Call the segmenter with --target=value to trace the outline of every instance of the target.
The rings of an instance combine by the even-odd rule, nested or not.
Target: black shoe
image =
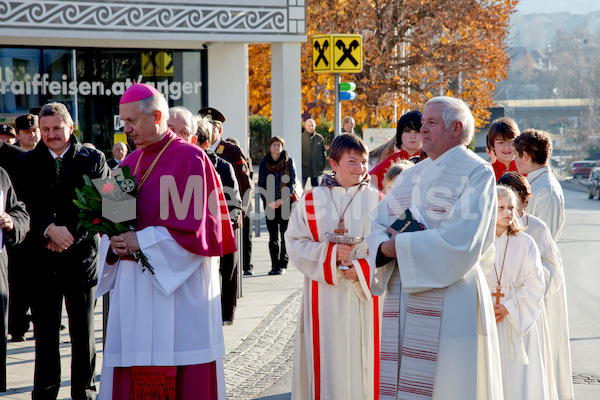
[[[223,321],[223,326],[229,325],[233,325],[233,320],[231,319],[232,320],[227,320]]]
[[[282,275],[285,271],[282,272],[282,270],[278,268],[274,268],[269,271],[268,275]]]
[[[60,327],[60,331],[62,331],[66,329],[66,326],[63,324],[61,324]]]
[[[253,270],[246,270],[248,271],[244,271],[244,275],[249,276],[254,275]]]
[[[24,336],[25,335],[16,335],[12,334],[11,337],[10,341],[13,342],[22,342],[26,340]]]

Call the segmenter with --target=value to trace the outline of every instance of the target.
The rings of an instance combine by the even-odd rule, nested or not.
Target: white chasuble
[[[543,269],[537,246],[530,236],[522,232],[514,236],[508,236],[504,233],[495,239],[496,254],[495,269],[486,275],[488,284],[493,297],[500,279],[501,295],[494,299],[505,306],[509,314],[497,325],[502,361],[502,369],[504,388],[504,399],[509,400],[523,400],[536,399],[544,400],[549,398],[548,386],[541,342],[537,321],[543,311],[543,301],[546,288]]]
[[[222,325],[218,266],[214,257],[204,257],[188,252],[173,239],[167,228],[150,226],[136,233],[140,247],[154,269],[155,276],[148,271],[142,272],[141,264],[133,261],[121,260],[113,265],[101,262],[96,297],[110,292],[110,305],[105,343],[100,394],[101,399],[112,399],[112,371],[114,367],[147,366],[177,366],[201,364],[216,361],[219,398],[226,399],[222,358],[225,353]],[[105,235],[100,242],[100,259],[105,261],[110,242]]]
[[[549,167],[543,167],[528,174],[527,179],[531,187],[532,195],[526,208],[526,212],[539,218],[546,223],[550,231],[555,242],[557,241],[564,225],[565,219],[565,206],[562,188]]]
[[[290,262],[304,274],[303,295],[297,323],[293,370],[292,399],[319,399],[323,400],[378,399],[380,320],[380,298],[371,295],[370,288],[373,271],[366,258],[368,251],[366,240],[356,246],[351,257],[359,279],[355,282],[348,281],[337,265],[337,245],[327,241],[326,233],[332,233],[339,228],[340,217],[336,209],[342,212],[354,196],[344,215],[344,226],[347,236],[364,237],[370,232],[369,213],[380,200],[379,192],[364,185],[347,188],[319,186],[304,195],[294,208],[285,236]]]
[[[372,213],[372,231],[367,240],[373,265],[380,244],[390,238],[386,230],[408,207],[417,206],[429,229],[422,231],[397,234],[396,239],[396,260],[376,269],[372,286],[373,294],[385,294],[382,328],[381,383],[380,399],[502,399],[502,389],[499,348],[491,299],[483,271],[484,255],[492,255],[496,215],[496,199],[494,173],[490,166],[463,146],[456,146],[434,160],[428,159],[403,172],[397,179],[391,191]],[[441,305],[441,311],[426,311],[428,304],[433,309]],[[415,315],[413,308],[417,309],[422,315]]]
[[[538,321],[538,329],[543,328],[546,332],[544,345],[550,397],[562,400],[570,400],[574,398],[571,361],[566,293],[566,289],[562,259],[558,247],[554,241],[548,228],[544,222],[536,217],[525,213],[521,218],[522,225],[526,227],[526,233],[532,237],[539,249],[543,267],[548,271],[546,279],[545,312]]]

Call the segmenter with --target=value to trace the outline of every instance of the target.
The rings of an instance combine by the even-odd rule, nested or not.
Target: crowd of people
[[[475,131],[474,118],[463,100],[443,96],[430,99],[421,111],[409,111],[397,121],[396,136],[371,152],[354,130],[354,118],[344,117],[342,130],[327,147],[312,118],[304,121],[301,172],[286,150],[283,136],[271,137],[267,155],[259,163],[257,185],[269,234],[270,275],[284,275],[290,263],[304,275],[303,294],[296,333],[292,399],[346,398],[351,399],[573,399],[563,264],[556,244],[565,219],[563,191],[548,165],[553,148],[548,133],[532,129],[522,132],[509,117],[493,121],[488,132],[489,163],[466,148]],[[194,113],[183,107],[171,107],[153,86],[135,83],[120,98],[119,112],[130,144],[115,142],[110,162],[101,151],[80,144],[73,133],[73,121],[64,105],[53,102],[17,119],[17,129],[2,125],[1,139],[18,138],[18,145],[0,141],[0,188],[4,210],[0,217],[4,249],[0,256],[4,329],[13,341],[21,341],[33,321],[36,342],[33,399],[56,399],[60,385],[59,337],[63,299],[67,310],[72,350],[72,399],[182,398],[225,399],[223,326],[235,323],[238,274],[252,275],[250,215],[254,189],[251,161],[233,140],[223,138],[225,114],[208,106]],[[91,227],[79,223],[80,209],[72,202],[88,178],[103,178],[127,166],[137,181],[136,230],[111,236],[89,234]],[[96,394],[94,317],[96,298],[110,293],[110,309],[105,337],[100,393]],[[1,353],[0,389],[6,390],[6,345]],[[146,255],[153,270],[141,267],[139,251]]]

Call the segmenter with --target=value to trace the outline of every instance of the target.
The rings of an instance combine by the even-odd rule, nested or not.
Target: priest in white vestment
[[[506,400],[526,400],[530,399],[549,400],[549,395],[546,368],[543,352],[542,335],[538,330],[537,322],[543,312],[543,301],[546,288],[544,274],[538,249],[533,239],[523,231],[518,218],[517,197],[511,188],[502,185],[498,188],[498,212],[495,245],[496,255],[493,269],[486,276],[491,293],[494,300],[502,363],[504,394]]]
[[[437,97],[428,101],[423,112],[423,149],[430,157],[402,173],[397,179],[391,191],[372,213],[372,231],[367,239],[372,263],[377,265],[372,286],[373,294],[385,294],[382,328],[381,372],[380,399],[441,399],[448,400],[483,399],[494,400],[503,398],[499,348],[492,304],[483,269],[491,269],[496,216],[495,176],[491,166],[465,147],[474,135],[474,118],[463,100],[446,97]],[[425,230],[399,233],[388,227],[409,208],[422,214]]]
[[[528,182],[522,175],[516,172],[508,172],[501,177],[497,184],[506,185],[512,188],[520,199],[519,212],[521,223],[526,229],[526,233],[532,237],[539,249],[542,263],[546,273],[545,311],[538,321],[538,329],[544,329],[546,367],[548,374],[549,395],[551,399],[570,400],[574,399],[569,333],[569,329],[563,264],[559,249],[553,239],[549,229],[543,221],[536,217],[524,212],[531,196],[531,190]]]
[[[120,104],[120,115],[125,124],[124,130],[135,142],[137,149],[122,162],[136,176],[137,192],[137,230],[101,240],[101,265],[97,296],[110,292],[110,308],[106,333],[100,391],[100,399],[130,399],[162,398],[222,400],[226,399],[222,358],[225,353],[222,326],[219,275],[215,257],[235,250],[235,242],[219,179],[209,159],[201,149],[176,136],[167,126],[168,106],[164,96],[146,84],[134,84],[123,94]],[[154,275],[133,259],[132,254],[141,249],[154,269]]]
[[[303,296],[297,324],[293,372],[292,399],[303,400],[316,399],[377,400],[379,388],[380,299],[369,292],[373,270],[367,259],[368,250],[366,240],[355,245],[339,244],[328,241],[328,234],[337,234],[349,238],[365,237],[370,231],[369,213],[378,203],[381,197],[378,191],[369,187],[367,171],[367,147],[354,133],[337,136],[331,143],[330,153],[334,176],[324,174],[321,184],[304,195],[296,205],[285,235],[286,245],[291,263],[304,274]]]
[[[552,142],[549,134],[543,131],[528,129],[523,132],[515,139],[514,144],[516,154],[515,161],[519,173],[526,175],[531,188],[532,195],[526,209],[527,213],[536,216],[546,223],[552,234],[555,243],[560,236],[565,220],[565,208],[564,197],[561,185],[555,177],[549,165],[550,158],[552,154]]]

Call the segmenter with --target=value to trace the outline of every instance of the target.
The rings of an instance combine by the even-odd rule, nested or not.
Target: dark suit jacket
[[[98,237],[86,239],[88,232],[84,227],[77,229],[80,211],[72,202],[76,198],[75,189],[84,187],[83,174],[93,179],[108,176],[109,170],[102,152],[82,146],[73,134],[70,139],[71,146],[63,156],[62,168],[58,179],[55,170],[55,162],[46,145],[41,140],[34,150],[21,155],[17,158],[18,169],[16,181],[19,195],[26,205],[31,218],[31,229],[27,242],[28,248],[35,249],[33,268],[37,279],[44,279],[48,274],[59,277],[63,282],[90,285],[96,285],[98,261],[97,247]],[[45,247],[49,240],[43,233],[53,223],[57,226],[66,226],[75,239],[74,244],[66,250],[60,253],[49,251]]]
[[[239,187],[235,176],[235,172],[231,164],[220,157],[208,147],[205,151],[220,177],[224,190],[225,197],[227,201],[230,218],[234,228],[238,227],[240,222],[239,219],[242,209],[242,200],[240,194]]]
[[[113,169],[119,165],[119,163],[113,158],[107,162],[108,167],[111,169]]]
[[[0,141],[0,167],[5,169],[8,174],[12,179],[14,171],[16,164],[16,158],[21,154],[26,152],[25,150],[19,147]]]
[[[8,296],[8,290],[7,271],[8,259],[6,249],[6,245],[16,244],[22,242],[30,228],[30,219],[23,202],[18,200],[9,177],[7,173],[4,169],[0,168],[0,189],[3,193],[4,210],[10,215],[13,221],[14,228],[10,231],[1,230],[0,232],[3,236],[2,250],[0,253],[0,294],[3,296]]]
[[[13,244],[21,242],[29,229],[29,216],[26,211],[23,202],[18,201],[10,179],[7,173],[4,169],[0,168],[0,189],[3,193],[4,210],[12,217],[14,228],[10,231],[2,230],[0,233],[3,237],[3,243],[2,250],[0,254],[0,305],[2,309],[2,321],[0,321],[0,326],[2,330],[2,336],[3,340],[0,345],[0,391],[6,391],[6,333],[8,317],[7,311],[9,290],[8,283],[8,258],[6,248],[6,244]]]

